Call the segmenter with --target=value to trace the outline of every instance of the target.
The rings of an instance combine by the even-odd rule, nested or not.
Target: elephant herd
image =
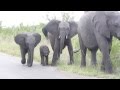
[[[100,52],[101,50],[102,56],[101,70],[107,73],[113,73],[112,63],[111,62],[110,55],[112,43],[112,40],[113,36],[119,39],[120,39],[120,13],[117,11],[86,11],[81,17],[79,21],[80,22],[70,21],[66,21],[52,20],[42,28],[42,31],[46,38],[48,38],[50,41],[51,46],[54,53],[53,54],[52,62],[51,65],[54,66],[56,65],[57,61],[60,57],[60,54],[62,54],[62,50],[67,46],[70,58],[70,60],[68,64],[70,64],[70,65],[74,63],[73,52],[73,48],[71,40],[71,38],[78,34],[79,41],[81,53],[81,67],[85,67],[86,65],[86,55],[87,49],[91,51],[91,65],[96,66],[97,64],[96,53],[99,48]],[[15,41],[20,47],[22,60],[21,61],[22,65],[26,63],[26,59],[25,56],[27,52],[28,54],[28,58],[27,63],[28,67],[31,67],[33,62],[33,59],[34,49],[38,44],[41,40],[41,35],[37,33],[33,33],[25,32],[27,33],[22,33],[15,36]],[[45,44],[44,46],[40,46],[41,64],[44,65],[48,65],[48,56],[50,52],[48,47]]]

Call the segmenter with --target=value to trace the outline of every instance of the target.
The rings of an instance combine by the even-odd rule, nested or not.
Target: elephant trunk
[[[30,50],[31,58],[31,60],[33,60],[34,48],[33,46]]]
[[[28,62],[28,66],[31,67],[33,62],[33,57],[34,51],[34,47],[29,47],[28,59],[29,61]]]
[[[62,35],[60,41],[60,52],[62,55],[62,50],[64,46],[65,39],[66,35]]]

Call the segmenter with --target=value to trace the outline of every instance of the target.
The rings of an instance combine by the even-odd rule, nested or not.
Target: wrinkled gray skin
[[[81,17],[81,18],[79,22],[78,29],[79,43],[80,41],[81,55],[82,55],[81,60],[81,66],[86,66],[86,55],[87,47],[91,52],[91,63],[92,65],[96,65],[97,64],[96,59],[96,53],[98,49],[99,48],[101,52],[103,57],[102,56],[102,61],[101,70],[107,73],[111,73],[113,72],[112,65],[110,57],[110,54],[112,42],[112,38],[113,36],[119,39],[120,39],[120,13],[116,11],[115,12],[111,11],[90,11],[86,13]]]
[[[40,47],[40,53],[41,59],[41,63],[43,66],[48,65],[48,57],[50,52],[48,47],[45,45],[41,46]]]
[[[70,62],[67,64],[72,64],[74,63],[73,56],[73,49],[71,41],[71,38],[75,36],[77,34],[77,30],[78,26],[76,23],[76,22],[73,21],[69,22],[62,22],[57,20],[53,20],[49,22],[42,30],[45,36],[50,39],[51,46],[54,52],[52,60],[52,64],[51,64],[52,66],[56,65],[56,63],[60,56],[61,53],[62,55],[62,51],[67,45],[68,47],[68,49],[70,58]]]
[[[26,63],[26,58],[25,57],[28,52],[28,56],[27,65],[29,67],[31,67],[33,63],[33,59],[34,49],[38,44],[41,40],[41,35],[37,33],[30,33],[26,32],[28,33],[23,33],[16,35],[14,39],[16,43],[20,46],[21,56],[22,58],[21,63],[24,64]]]

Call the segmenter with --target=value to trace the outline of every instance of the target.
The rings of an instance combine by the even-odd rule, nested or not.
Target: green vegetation
[[[74,54],[74,56],[75,64],[71,65],[67,65],[67,63],[69,60],[69,55],[67,50],[67,46],[63,51],[63,54],[62,54],[58,63],[58,69],[70,72],[75,73],[82,75],[92,76],[104,78],[120,78],[120,47],[120,42],[116,39],[114,37],[113,42],[111,54],[111,58],[113,65],[114,70],[114,74],[110,75],[111,74],[106,74],[100,71],[101,59],[101,54],[99,50],[97,53],[97,59],[98,66],[96,67],[92,67],[90,64],[90,54],[91,54],[88,50],[87,55],[87,67],[85,68],[80,68],[80,59],[81,55],[80,52]],[[41,58],[40,60],[39,49],[40,45],[44,45],[42,44],[48,45],[48,46],[50,49],[49,63],[51,63],[53,52],[50,45],[49,40],[46,39],[43,34],[41,30],[41,28],[45,25],[43,24],[42,24],[34,26],[23,26],[21,23],[19,27],[3,28],[1,26],[0,31],[0,52],[2,52],[16,56],[19,56],[20,58],[20,51],[19,47],[14,41],[14,36],[19,33],[24,32],[35,32],[40,33],[40,34],[42,37],[42,39],[40,43],[35,49],[34,56],[34,60],[40,62]],[[77,49],[79,49],[79,44],[77,34],[73,39],[72,37],[72,42],[74,50]]]

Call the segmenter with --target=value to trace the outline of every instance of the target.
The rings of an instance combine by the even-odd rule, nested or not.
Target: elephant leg
[[[49,33],[48,36],[49,34],[50,43],[53,51],[54,51],[55,45],[55,37]],[[60,47],[57,55],[57,61],[60,57]],[[59,44],[58,48],[60,45],[60,42],[58,42],[58,46]]]
[[[60,58],[60,48],[58,48],[58,51],[57,60],[61,59]],[[60,42],[58,42],[58,47],[60,47]]]
[[[73,49],[72,44],[70,39],[68,42],[68,49],[70,58],[70,62],[67,64],[70,65],[74,63],[73,54]]]
[[[109,51],[109,55],[111,53],[112,41],[112,35],[111,38],[108,42]],[[105,67],[104,60],[102,60],[101,66],[101,70],[104,71],[105,71]]]
[[[44,57],[45,56],[41,55],[41,64],[44,66],[45,65],[44,61]]]
[[[102,52],[103,57],[102,61],[101,70],[106,72],[107,73],[112,73],[113,72],[112,67],[112,63],[110,59],[109,52],[109,50],[103,51],[105,50],[101,50]]]
[[[22,64],[25,64],[26,63],[26,59],[25,56],[27,52],[27,49],[26,49],[22,47],[20,47],[22,60],[21,61]]]
[[[55,37],[49,33],[48,35],[49,37],[51,46],[53,51],[54,51],[55,39]]]
[[[83,43],[82,39],[81,38],[79,34],[79,40],[81,51],[81,67],[85,67],[86,65],[86,53],[87,49]]]
[[[58,58],[58,52],[59,48],[60,48],[58,44],[59,42],[58,38],[57,40],[56,38],[54,48],[54,52],[52,62],[52,64],[50,65],[55,66]]]
[[[87,48],[86,47],[82,47],[81,52],[82,57],[81,58],[81,67],[85,67],[86,65],[86,54]]]
[[[53,52],[54,50],[54,42],[50,40],[51,45]]]
[[[48,65],[48,56],[46,56],[46,65]]]
[[[111,52],[112,42],[112,38],[108,43],[109,43],[109,55]]]
[[[107,73],[112,73],[113,72],[111,58],[110,60],[109,48],[109,44],[107,40],[107,39],[102,36],[98,34],[96,37],[98,44],[99,47],[101,51],[103,56],[102,61],[101,70]]]
[[[57,57],[58,55],[57,60],[61,59],[60,58],[60,52],[58,50],[58,54]]]
[[[91,50],[91,65],[96,66],[97,64],[96,55],[96,51],[97,53],[98,47],[97,49]]]
[[[32,49],[33,50],[28,50],[28,58],[27,63],[28,67],[31,67],[33,63],[33,56],[34,50]]]

